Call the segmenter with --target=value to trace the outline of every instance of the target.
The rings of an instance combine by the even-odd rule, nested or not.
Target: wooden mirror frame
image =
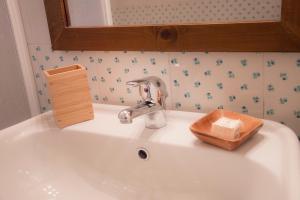
[[[96,27],[70,27],[70,21],[68,13],[66,0],[44,0],[51,40],[53,50],[92,50],[115,51],[181,51],[199,51],[224,52],[300,52],[300,0],[282,0],[282,18],[280,22],[274,21],[252,22],[230,23],[173,25],[152,25],[130,26]]]

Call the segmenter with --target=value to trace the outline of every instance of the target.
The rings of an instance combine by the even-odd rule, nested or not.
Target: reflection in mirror
[[[262,21],[266,21],[270,20],[275,21],[280,21],[281,17],[281,0],[149,0],[90,0],[86,1],[78,0],[67,0],[71,26],[111,26],[146,25],[169,24],[194,24],[205,23],[228,22]]]
[[[75,27],[80,26],[108,26],[113,24],[112,19],[110,0],[89,0],[85,1],[81,0],[65,0],[66,2],[68,12],[70,20],[70,25]]]

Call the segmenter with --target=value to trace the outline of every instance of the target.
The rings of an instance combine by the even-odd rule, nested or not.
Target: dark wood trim
[[[300,51],[300,46],[299,42],[300,34],[300,15],[295,11],[300,9],[300,3],[296,0],[283,0],[283,7],[282,12],[283,18],[283,22],[261,22],[214,24],[179,25],[146,26],[100,27],[76,28],[68,27],[69,22],[68,13],[66,10],[64,0],[44,0],[48,22],[53,50],[106,50],[110,51],[119,50],[123,50],[166,51],[212,51],[241,52],[295,52]]]
[[[282,25],[284,28],[286,32],[293,41],[299,45],[300,45],[300,1],[298,0],[282,0]]]
[[[68,28],[71,24],[71,20],[68,4],[68,0],[64,0],[63,2],[64,2],[65,18],[66,18],[66,25]]]
[[[65,14],[65,5],[63,0],[44,0],[44,6],[45,4],[47,18],[50,35],[52,46],[54,50],[55,48],[55,46],[57,46],[58,41],[64,33],[67,26],[67,18]]]

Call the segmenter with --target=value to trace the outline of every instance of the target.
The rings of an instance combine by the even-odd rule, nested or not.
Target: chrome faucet
[[[141,103],[138,103],[138,105],[123,110],[119,113],[118,117],[121,123],[132,123],[132,120],[138,116],[145,115],[145,119],[146,127],[154,129],[162,127],[166,125],[166,118],[165,113],[166,107],[166,103],[165,101],[168,95],[167,91],[166,86],[162,79],[154,76],[150,76],[148,77],[127,82],[127,85],[135,87],[139,87],[139,93],[142,99]]]

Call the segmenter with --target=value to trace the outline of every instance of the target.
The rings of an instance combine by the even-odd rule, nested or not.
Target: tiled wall
[[[300,135],[300,53],[211,53],[189,52],[176,53],[166,52],[80,52],[51,51],[50,45],[29,45],[36,82],[42,111],[50,110],[51,106],[47,91],[47,85],[41,71],[50,67],[68,65],[74,63],[80,63],[88,68],[89,80],[93,101],[97,103],[102,103],[126,105],[133,105],[140,99],[136,88],[127,87],[125,83],[130,80],[152,75],[159,76],[167,83],[170,96],[166,101],[169,109],[199,112],[208,112],[216,108],[224,108],[248,114],[262,118],[271,119],[286,124]]]
[[[132,0],[111,0],[113,23],[117,25],[154,24],[171,23],[188,23],[211,22],[230,21],[228,22],[259,20],[280,20],[281,16],[281,0],[208,0],[163,0],[165,1],[157,0],[138,0],[140,1]]]

